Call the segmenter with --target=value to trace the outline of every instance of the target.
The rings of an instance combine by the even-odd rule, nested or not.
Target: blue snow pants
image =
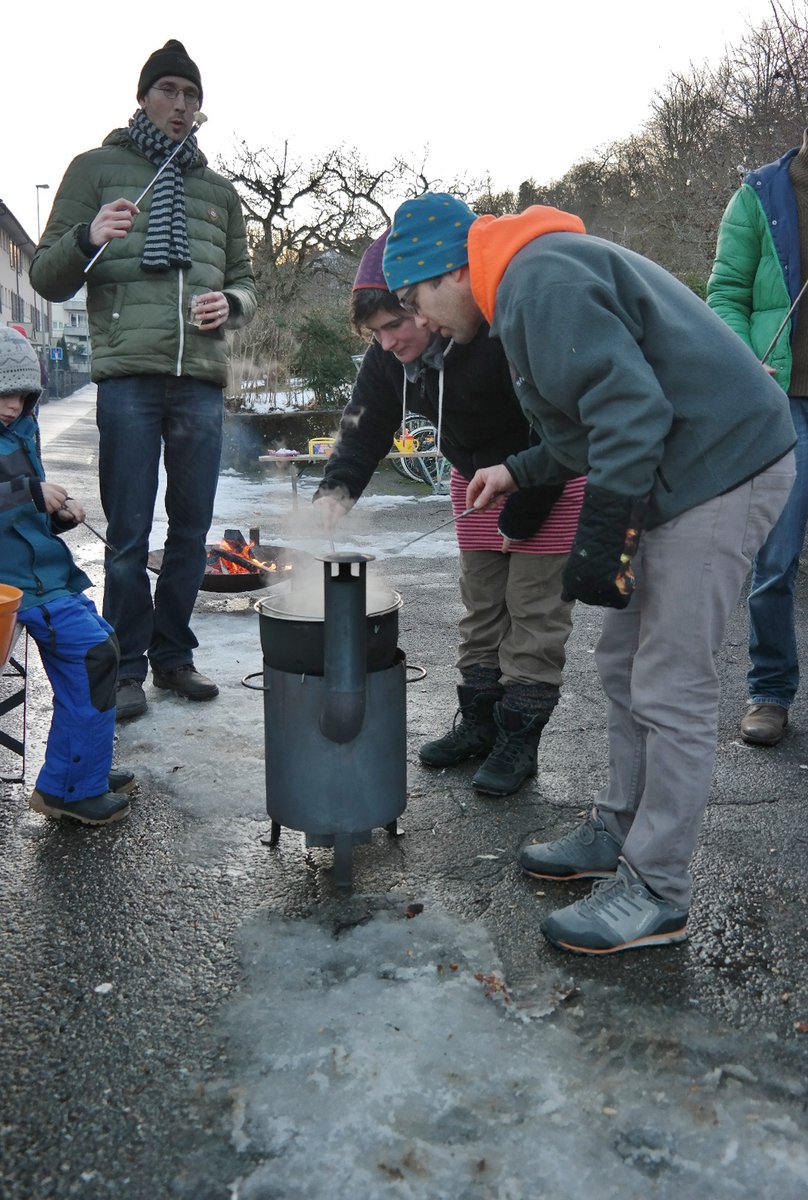
[[[112,762],[119,649],[114,631],[85,596],[77,594],[61,597],[47,604],[28,608],[18,613],[18,619],[37,643],[44,667],[53,690],[53,716],[46,749],[45,761],[37,780],[36,789],[72,803],[108,791],[108,776]]]

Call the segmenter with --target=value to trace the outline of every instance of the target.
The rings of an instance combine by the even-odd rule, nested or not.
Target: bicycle
[[[434,426],[428,423],[404,427],[400,435],[393,439],[395,448],[403,457],[391,459],[395,469],[404,477],[417,482],[426,483],[436,490],[444,490],[444,478],[448,465],[444,457],[436,452],[437,432]]]

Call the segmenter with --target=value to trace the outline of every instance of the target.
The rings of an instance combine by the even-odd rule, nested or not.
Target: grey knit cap
[[[0,395],[19,394],[25,396],[34,395],[38,397],[42,392],[40,367],[35,353],[29,341],[21,334],[7,326],[0,325]]]

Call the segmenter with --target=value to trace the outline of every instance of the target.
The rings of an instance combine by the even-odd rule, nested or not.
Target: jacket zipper
[[[184,274],[182,270],[178,268],[178,317],[179,329],[178,354],[175,373],[179,377],[182,373],[182,360],[184,352],[185,332],[184,309]]]

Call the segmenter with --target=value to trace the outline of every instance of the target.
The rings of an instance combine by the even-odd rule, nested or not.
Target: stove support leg
[[[275,846],[279,841],[282,829],[282,825],[272,819],[270,829],[269,846]]]
[[[337,888],[341,891],[350,890],[352,883],[352,859],[354,840],[351,834],[334,834],[333,871]]]

